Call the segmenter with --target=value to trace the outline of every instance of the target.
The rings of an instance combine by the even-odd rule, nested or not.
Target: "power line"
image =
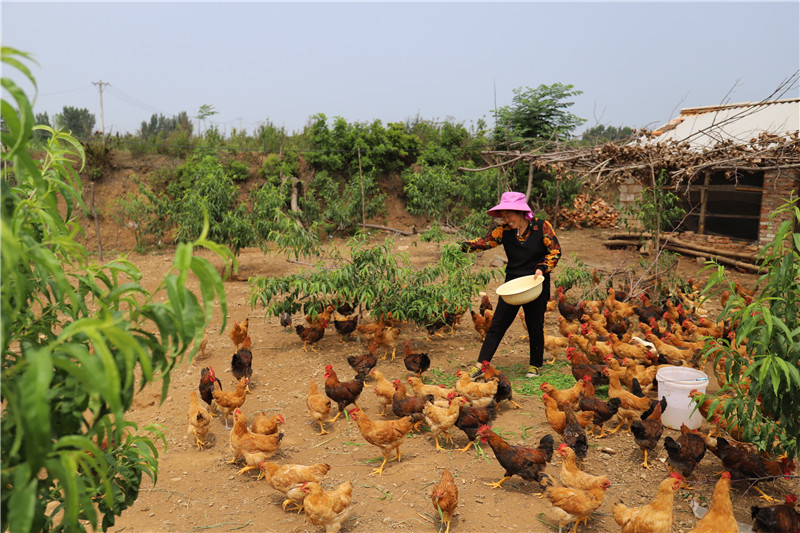
[[[142,102],[131,96],[125,93],[118,88],[114,87],[109,89],[109,93],[110,93],[121,100],[129,104],[152,113],[159,113],[164,115],[168,114],[161,110]]]
[[[38,96],[49,96],[62,94],[81,91],[85,91],[87,87],[81,87],[77,88],[66,90],[52,92],[44,93],[39,93]]]

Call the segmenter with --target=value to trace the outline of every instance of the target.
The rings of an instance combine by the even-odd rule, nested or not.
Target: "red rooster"
[[[337,375],[330,364],[325,367],[325,393],[332,401],[336,403],[339,409],[337,415],[328,422],[335,422],[349,404],[351,404],[358,408],[356,402],[363,389],[364,384],[363,380],[356,379],[352,381],[340,382]]]
[[[249,334],[242,343],[240,348],[232,355],[231,365],[232,375],[238,380],[244,377],[250,379],[252,375],[252,350],[251,352],[252,342]],[[249,384],[246,388],[246,392],[250,393]]]

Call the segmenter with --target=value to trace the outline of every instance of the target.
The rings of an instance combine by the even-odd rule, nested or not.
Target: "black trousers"
[[[541,367],[543,363],[544,341],[544,316],[550,295],[550,279],[547,275],[544,280],[542,293],[537,299],[521,306],[508,304],[502,298],[498,299],[491,325],[487,333],[478,356],[478,362],[491,361],[500,343],[506,332],[515,319],[520,308],[523,309],[529,337],[530,354],[529,365]]]

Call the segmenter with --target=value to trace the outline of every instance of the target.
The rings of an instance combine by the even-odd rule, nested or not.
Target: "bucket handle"
[[[701,378],[697,378],[693,380],[668,380],[669,383],[687,384],[692,384],[700,382],[706,382],[708,381],[708,377],[703,377]]]

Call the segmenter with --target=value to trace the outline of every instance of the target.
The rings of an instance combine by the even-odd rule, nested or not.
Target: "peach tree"
[[[408,254],[395,252],[394,242],[389,237],[381,243],[371,244],[367,234],[359,233],[348,241],[348,254],[336,248],[310,268],[284,277],[255,277],[250,280],[250,302],[252,307],[263,306],[267,315],[276,316],[282,312],[317,312],[330,302],[343,301],[358,304],[374,318],[388,312],[398,319],[408,321],[424,327],[443,317],[446,312],[455,313],[469,311],[472,297],[498,275],[498,271],[483,269],[473,273],[474,255],[462,253],[456,244],[443,245],[440,257],[435,263],[416,269],[411,266]]]
[[[793,197],[771,216],[789,212],[792,216],[779,225],[774,240],[762,248],[758,257],[763,273],[756,285],[762,288],[751,298],[739,294],[721,266],[706,267],[713,270],[704,293],[727,289],[731,295],[719,317],[734,333],[727,338],[707,340],[705,356],[723,368],[726,383],[712,404],[709,416],[721,404],[728,429],[736,427],[741,438],[758,445],[761,450],[787,453],[789,458],[797,456],[800,431],[800,313],[800,221],[800,209]],[[733,392],[732,397],[726,397],[728,392]]]
[[[81,230],[76,215],[83,208],[79,170],[85,160],[82,147],[73,137],[45,126],[34,126],[32,107],[25,92],[12,78],[2,77],[2,88],[11,97],[2,101],[2,217],[0,221],[2,273],[0,345],[2,352],[2,418],[0,426],[0,454],[2,467],[1,526],[3,531],[75,531],[107,529],[137,498],[144,474],[156,482],[158,471],[158,440],[167,445],[162,425],[140,427],[124,418],[136,392],[151,382],[161,382],[161,399],[166,397],[172,371],[180,361],[192,358],[218,303],[225,317],[227,305],[222,281],[210,262],[193,254],[195,246],[207,247],[228,260],[230,251],[206,239],[207,225],[194,242],[178,244],[173,264],[152,294],[142,286],[142,273],[123,257],[99,265],[74,238]],[[6,70],[19,73],[35,88],[35,79],[27,66],[28,54],[3,46],[2,61]],[[35,160],[28,145],[37,127],[49,132],[46,144]],[[199,281],[200,293],[196,294],[186,285],[191,275]]]

